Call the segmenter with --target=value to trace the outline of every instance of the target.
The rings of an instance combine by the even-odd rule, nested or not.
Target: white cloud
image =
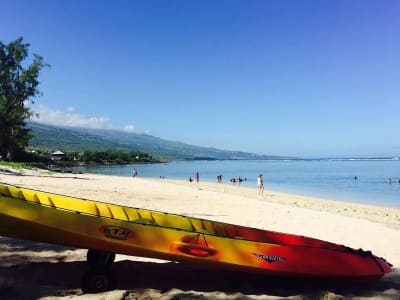
[[[66,110],[68,111],[66,112],[73,113],[75,110],[75,108],[70,106],[69,107],[68,106]]]
[[[136,130],[135,126],[131,125],[128,125],[124,126],[123,130],[129,132],[136,132]]]
[[[133,125],[126,125],[122,128],[118,127],[112,125],[108,117],[103,116],[97,117],[88,117],[76,111],[74,107],[68,107],[65,111],[61,110],[55,110],[46,106],[42,105],[32,105],[31,109],[35,114],[31,118],[31,120],[40,123],[57,126],[78,127],[95,129],[99,129],[116,130],[129,132],[140,133]]]

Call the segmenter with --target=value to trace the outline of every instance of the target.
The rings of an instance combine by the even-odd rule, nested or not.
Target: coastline
[[[393,179],[398,177],[398,161],[390,160],[360,160],[356,161],[348,160],[300,160],[298,161],[223,161],[201,162],[171,162],[167,164],[156,164],[116,166],[103,166],[72,169],[73,173],[88,173],[123,176],[131,177],[133,168],[137,168],[139,175],[148,178],[188,179],[190,175],[194,176],[195,172],[200,172],[201,181],[217,182],[218,175],[223,175],[222,182],[229,184],[231,179],[240,177],[246,179],[239,185],[254,188],[257,184],[256,175],[263,173],[265,180],[265,188],[275,191],[305,195],[310,197],[335,199],[341,201],[391,207],[400,209],[399,195],[400,191],[400,185]],[[389,178],[392,178],[392,184],[389,183]]]
[[[393,264],[396,271],[382,281],[384,285],[389,283],[390,291],[400,296],[400,275],[398,270],[400,266],[400,209],[352,203],[265,190],[263,196],[259,195],[257,189],[238,186],[200,181],[199,183],[180,180],[162,179],[151,179],[89,174],[74,174],[54,173],[30,170],[10,170],[6,173],[4,166],[0,172],[0,182],[43,191],[118,204],[192,216],[241,225],[313,237],[359,249],[370,250],[376,255],[383,257]],[[55,246],[43,246],[47,251],[35,251],[39,244],[5,238],[1,238],[0,276],[11,272],[14,282],[19,282],[21,276],[33,285],[38,284],[36,275],[32,281],[29,276],[33,268],[38,272],[42,272],[36,263],[54,262],[72,264],[78,269],[84,267],[85,251]],[[79,284],[63,285],[62,280],[41,278],[42,282],[52,287],[50,293],[42,289],[39,296],[48,295],[60,295],[67,291],[79,298]],[[133,261],[139,264],[146,262],[150,264],[161,263],[171,266],[168,262],[117,255],[117,264],[126,264]],[[168,286],[169,294],[162,291],[154,291],[156,299],[160,295],[168,299],[173,294],[170,290],[176,288],[182,291],[182,285]],[[135,288],[135,280],[126,282],[125,293],[127,289],[135,296],[138,292]],[[13,282],[8,284],[4,279],[0,283],[0,295],[5,286],[13,290],[16,286]],[[389,292],[385,289],[368,291],[372,295]],[[21,275],[14,267],[19,265],[27,274]],[[218,285],[215,291],[211,291],[208,299],[212,299],[218,291]],[[113,291],[114,295],[122,291]],[[50,268],[50,264],[43,267]]]

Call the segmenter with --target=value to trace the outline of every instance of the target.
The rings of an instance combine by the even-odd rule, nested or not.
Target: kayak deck
[[[245,240],[284,245],[315,247],[322,247],[339,250],[344,246],[339,246],[335,244],[315,239],[253,228],[202,219],[144,209],[123,206],[96,201],[58,195],[10,186],[0,185],[0,194],[3,195],[58,209],[65,210],[80,214],[85,214],[97,217],[114,219],[124,221],[142,224],[150,224],[154,226],[165,227],[180,230],[198,233],[204,233],[218,236]]]

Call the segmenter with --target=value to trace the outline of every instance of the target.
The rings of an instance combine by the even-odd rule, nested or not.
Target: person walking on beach
[[[263,175],[261,174],[260,173],[257,179],[257,183],[258,189],[259,194],[263,195],[264,190]]]
[[[196,172],[195,175],[196,181],[199,182],[199,172]]]

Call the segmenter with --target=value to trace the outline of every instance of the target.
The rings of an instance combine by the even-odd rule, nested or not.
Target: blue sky
[[[32,109],[40,113],[40,122],[63,125],[110,128],[147,133],[162,138],[197,145],[265,154],[307,157],[358,156],[400,156],[399,120],[400,102],[400,1],[337,0],[333,1],[184,1],[90,1],[64,0],[11,1],[0,0],[0,41],[7,43],[21,36],[31,45],[30,52],[40,54],[52,68],[43,70],[40,76],[42,96],[36,99]]]

